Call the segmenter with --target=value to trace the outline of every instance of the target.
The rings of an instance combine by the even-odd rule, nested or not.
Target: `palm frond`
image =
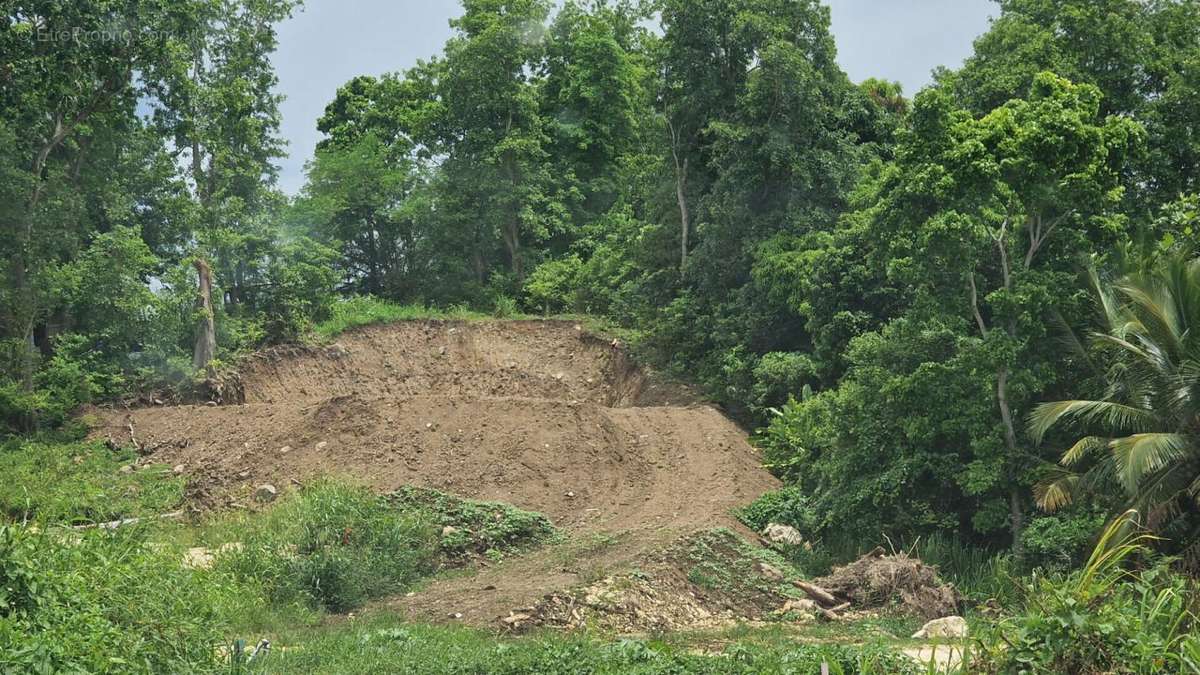
[[[1035,443],[1040,443],[1047,431],[1063,418],[1078,418],[1084,422],[1103,424],[1107,430],[1118,433],[1134,431],[1143,431],[1155,428],[1159,421],[1156,415],[1150,411],[1110,401],[1069,400],[1039,404],[1030,414],[1027,421],[1028,432]]]
[[[1189,448],[1192,441],[1186,435],[1175,433],[1141,433],[1111,440],[1109,445],[1118,468],[1118,478],[1129,494],[1135,493],[1146,475],[1189,456]]]
[[[1079,474],[1068,473],[1064,472],[1051,479],[1039,483],[1034,486],[1034,493],[1035,501],[1039,508],[1048,513],[1052,513],[1072,503],[1081,486],[1082,478]]]

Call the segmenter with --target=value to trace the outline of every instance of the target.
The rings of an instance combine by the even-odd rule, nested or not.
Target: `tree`
[[[92,176],[111,175],[112,164],[88,162],[94,145],[118,141],[114,130],[127,131],[136,126],[134,106],[139,96],[147,92],[147,83],[159,82],[174,64],[169,36],[188,32],[205,3],[197,0],[168,7],[158,2],[60,4],[33,2],[9,3],[0,19],[0,50],[7,56],[0,78],[0,134],[7,149],[0,156],[4,178],[1,244],[6,266],[6,284],[0,316],[4,337],[16,348],[16,369],[26,390],[32,388],[34,367],[34,330],[56,303],[48,275],[57,262],[69,258],[88,234],[83,227],[83,186]]]
[[[890,296],[904,304],[889,308],[883,329],[849,341],[849,375],[838,384],[845,410],[866,410],[894,424],[874,441],[910,448],[878,468],[881,476],[898,466],[925,467],[905,475],[936,477],[933,489],[959,494],[963,518],[979,534],[1007,524],[1018,557],[1028,489],[1041,459],[1016,424],[1040,396],[1079,377],[1051,343],[1048,318],[1057,314],[1070,325],[1079,325],[1085,306],[1076,283],[1080,251],[1107,249],[1126,235],[1126,221],[1119,213],[1122,168],[1141,137],[1138,126],[1126,119],[1100,115],[1100,91],[1046,73],[1038,76],[1028,99],[1014,99],[981,118],[958,108],[944,91],[933,89],[919,95],[893,161],[881,170],[866,196],[866,210],[845,219],[861,249],[851,257],[885,272],[887,285],[905,292]],[[847,414],[836,423],[839,453],[866,441]],[[958,409],[945,410],[928,402],[940,399],[951,391]],[[925,357],[899,358],[891,354],[895,348]],[[929,341],[940,334],[940,352],[931,350]],[[816,456],[816,466],[837,460]],[[827,483],[823,490],[851,489]],[[876,401],[876,389],[888,394]],[[864,480],[861,474],[843,480]]]
[[[1135,272],[1113,280],[1104,280],[1093,270],[1092,283],[1101,325],[1091,334],[1088,362],[1104,372],[1107,385],[1099,398],[1091,400],[1068,400],[1039,404],[1028,417],[1029,435],[1038,443],[1053,426],[1074,422],[1096,434],[1078,439],[1059,460],[1065,469],[1084,469],[1083,473],[1062,473],[1038,487],[1038,505],[1052,512],[1084,495],[1106,494],[1115,486],[1127,497],[1122,509],[1138,510],[1144,526],[1171,540],[1171,547],[1182,552],[1189,567],[1200,568],[1200,434],[1200,341],[1196,329],[1200,324],[1200,259],[1177,253],[1159,262],[1149,272]]]

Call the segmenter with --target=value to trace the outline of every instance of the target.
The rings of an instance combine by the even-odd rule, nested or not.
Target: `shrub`
[[[1143,536],[1121,543],[1120,533],[1130,524],[1128,516],[1115,522],[1106,530],[1084,568],[1069,575],[1036,578],[1026,590],[1028,599],[1022,612],[999,625],[991,635],[986,636],[974,669],[979,672],[1008,673],[1041,672],[1082,673],[1147,673],[1200,671],[1200,638],[1196,636],[1197,621],[1189,606],[1193,594],[1186,581],[1160,564],[1133,574],[1125,568],[1135,558],[1147,555],[1150,538]]]
[[[814,517],[808,500],[798,487],[790,486],[781,489],[765,493],[753,502],[737,511],[736,516],[749,527],[757,532],[761,532],[769,523],[778,523],[794,527],[803,534],[811,533],[814,526]]]
[[[259,581],[273,600],[283,604],[299,602],[334,611],[346,611],[371,598],[397,592],[432,569],[438,545],[432,523],[422,514],[397,510],[367,490],[324,481],[310,487],[248,523],[241,547],[219,557],[219,565],[241,578]]]
[[[1080,508],[1072,512],[1062,512],[1033,519],[1023,532],[1022,539],[1027,555],[1026,561],[1029,566],[1051,571],[1065,572],[1080,567],[1086,560],[1088,549],[1095,542],[1097,532],[1103,531],[1105,516],[1093,509]]]
[[[572,255],[565,258],[545,261],[532,272],[525,281],[523,289],[526,306],[532,310],[549,314],[573,309],[573,296],[578,285],[583,263],[578,255]]]
[[[389,496],[389,500],[402,510],[424,513],[440,528],[448,526],[454,529],[441,538],[441,550],[452,558],[524,548],[546,540],[556,532],[549,520],[543,514],[521,510],[507,504],[464,499],[433,490],[413,487],[406,487]]]

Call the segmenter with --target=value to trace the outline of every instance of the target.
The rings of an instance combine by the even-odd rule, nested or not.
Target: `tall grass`
[[[257,518],[247,522],[239,546],[218,558],[218,565],[240,579],[259,583],[274,602],[282,604],[302,602],[320,610],[343,611],[357,607],[369,599],[397,592],[432,571],[438,554],[438,540],[432,520],[425,513],[395,509],[370,491],[323,480]]]
[[[111,672],[216,672],[222,665],[217,651],[230,632],[231,620],[250,599],[224,575],[183,569],[178,550],[146,545],[143,530],[127,527],[114,531],[95,529],[65,537],[61,531],[47,530],[39,532],[18,526],[0,526],[0,673]]]
[[[1011,555],[968,544],[954,537],[941,534],[934,535],[916,540],[907,550],[911,556],[920,558],[924,563],[936,566],[941,576],[954,584],[963,595],[972,600],[979,601],[997,599],[1003,602],[1015,597],[1017,586],[1017,574]]]

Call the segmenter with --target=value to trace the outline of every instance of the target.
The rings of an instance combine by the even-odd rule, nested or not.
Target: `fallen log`
[[[827,620],[832,621],[836,621],[842,618],[839,613],[850,608],[850,603],[846,602],[831,608],[818,608],[818,613]]]
[[[803,591],[824,608],[828,608],[836,606],[840,604],[838,599],[830,592],[816,585],[802,581],[796,579],[793,583],[796,587]]]

